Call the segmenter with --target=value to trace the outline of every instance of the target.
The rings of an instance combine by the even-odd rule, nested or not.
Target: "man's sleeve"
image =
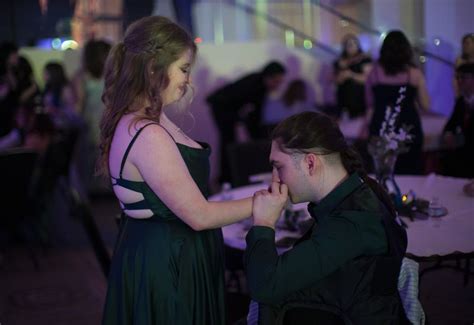
[[[274,304],[282,302],[284,298],[293,292],[310,286],[336,270],[346,262],[362,254],[364,244],[357,226],[348,219],[341,217],[331,217],[331,222],[324,226],[317,228],[309,239],[303,241],[293,248],[282,255],[278,255],[275,244],[275,233],[273,229],[266,227],[256,226],[251,229],[246,237],[247,247],[245,254],[245,261],[248,286],[253,299],[261,303]]]

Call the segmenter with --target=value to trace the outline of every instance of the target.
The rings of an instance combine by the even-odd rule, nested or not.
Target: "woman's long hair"
[[[360,42],[356,35],[352,34],[346,34],[343,38],[342,42],[341,43],[342,50],[341,57],[342,58],[346,59],[350,57],[348,52],[347,51],[347,45],[350,40],[354,40],[356,42],[357,46],[357,53],[353,56],[356,56],[364,53],[361,47]]]
[[[290,82],[285,92],[282,97],[282,100],[285,105],[288,109],[294,104],[299,101],[305,101],[306,99],[306,86],[303,80],[299,79],[297,79]]]
[[[412,46],[403,32],[396,30],[388,33],[383,42],[380,52],[379,62],[387,75],[393,75],[407,70],[410,66],[414,66],[413,61],[413,51]]]
[[[46,64],[44,70],[48,75],[48,79],[45,86],[44,90],[44,94],[52,94],[52,101],[55,107],[62,107],[62,94],[63,90],[69,83],[67,78],[62,64],[58,62],[53,61]]]
[[[474,57],[471,57],[471,53],[469,53],[467,52],[464,44],[469,40],[474,43],[474,33],[471,33],[464,35],[461,42],[462,46],[462,51],[461,58],[465,60],[470,60],[474,59]]]
[[[158,122],[162,108],[162,100],[160,94],[169,84],[168,71],[169,66],[178,59],[186,50],[190,49],[194,56],[197,50],[192,38],[185,30],[165,17],[152,16],[143,18],[131,24],[126,30],[123,42],[116,44],[111,50],[107,59],[104,73],[105,85],[102,99],[105,105],[105,110],[100,123],[101,134],[100,145],[100,158],[98,168],[98,172],[104,175],[109,175],[108,157],[113,136],[117,125],[122,116],[129,113],[138,112],[143,106],[136,105],[150,103],[145,111],[134,119],[134,123],[144,119],[152,120]]]
[[[368,177],[359,154],[351,147],[347,144],[343,135],[335,121],[328,116],[324,114],[316,112],[304,112],[292,116],[279,123],[272,132],[271,139],[277,142],[281,151],[289,153],[296,152],[312,152],[323,155],[339,153],[342,164],[349,174],[356,172],[373,191],[395,218],[396,213],[392,202],[389,196],[376,181]]]

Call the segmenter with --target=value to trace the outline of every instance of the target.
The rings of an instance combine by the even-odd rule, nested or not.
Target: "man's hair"
[[[328,116],[322,113],[316,112],[304,112],[292,116],[282,121],[276,126],[271,135],[271,139],[275,141],[281,151],[291,155],[299,153],[313,153],[318,155],[333,156],[326,160],[332,165],[340,161],[349,174],[356,172],[374,192],[392,214],[394,218],[396,213],[392,202],[386,191],[375,181],[368,177],[359,154],[352,147],[348,145],[336,122]],[[338,155],[340,159],[332,159]]]
[[[262,71],[262,75],[265,77],[281,74],[285,74],[286,72],[286,70],[284,66],[280,63],[276,61],[273,61],[266,65]]]

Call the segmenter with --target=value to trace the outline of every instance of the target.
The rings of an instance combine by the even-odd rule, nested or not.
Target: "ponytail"
[[[341,160],[342,164],[349,174],[357,172],[358,174],[370,188],[372,190],[394,218],[396,217],[396,210],[391,198],[378,182],[373,179],[369,177],[364,167],[359,153],[349,146],[345,147],[347,148],[340,152]]]

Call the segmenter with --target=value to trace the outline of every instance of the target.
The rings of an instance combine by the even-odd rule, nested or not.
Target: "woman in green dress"
[[[225,324],[223,242],[220,227],[249,217],[251,213],[251,199],[221,202],[207,202],[210,150],[209,145],[192,140],[165,115],[162,108],[183,98],[191,82],[189,75],[197,50],[192,38],[180,27],[166,18],[154,16],[138,20],[127,29],[123,42],[116,44],[109,55],[105,69],[105,85],[103,99],[106,107],[101,123],[101,166],[105,174],[111,177],[114,191],[124,212],[124,216],[112,263],[102,324]]]

